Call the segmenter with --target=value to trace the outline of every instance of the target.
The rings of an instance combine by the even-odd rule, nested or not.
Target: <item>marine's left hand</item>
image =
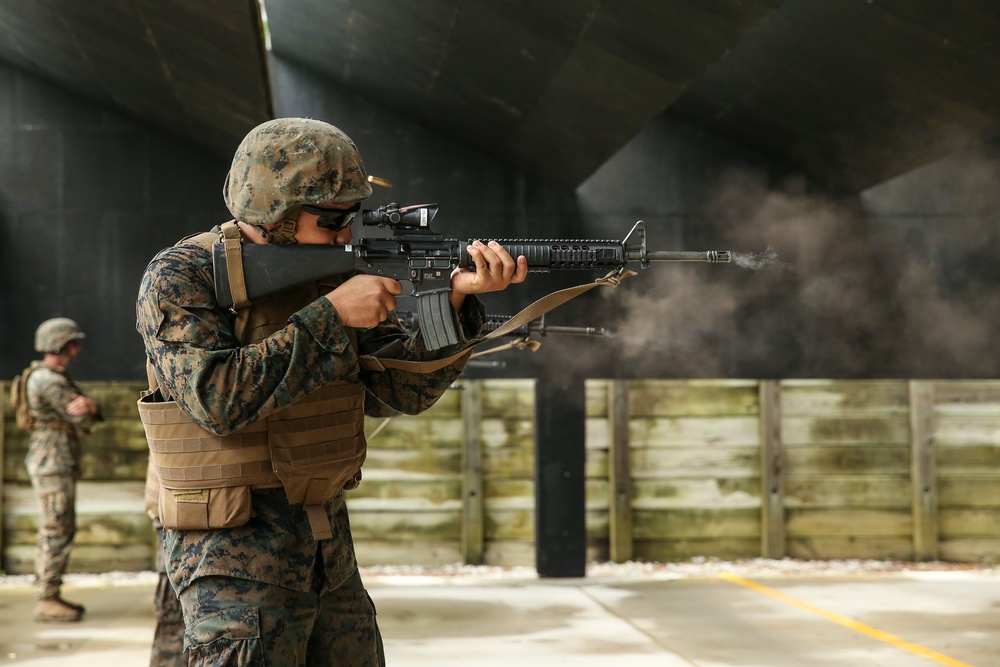
[[[475,271],[459,268],[451,273],[451,302],[456,311],[460,310],[466,295],[505,290],[511,283],[520,283],[524,281],[528,272],[527,260],[521,255],[515,260],[503,246],[494,241],[484,244],[478,240],[468,245],[468,252],[475,265]]]

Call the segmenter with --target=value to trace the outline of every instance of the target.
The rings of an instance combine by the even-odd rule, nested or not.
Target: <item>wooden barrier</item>
[[[969,562],[1000,560],[1000,381],[720,380],[593,380],[586,381],[586,524],[588,560],[678,561],[698,557],[727,559],[751,557],[929,559]],[[394,418],[371,441],[362,485],[348,495],[359,560],[365,565],[440,565],[463,562],[496,565],[534,565],[534,384],[532,380],[461,380],[423,416]],[[134,402],[142,383],[83,383],[86,390],[102,402],[106,419],[83,444],[83,472],[78,499],[79,535],[70,566],[73,571],[146,570],[153,566],[153,534],[143,510],[142,492],[147,453]],[[0,489],[0,551],[5,572],[31,572],[37,521],[35,501],[23,463],[27,442],[6,404],[0,444],[3,473]],[[382,420],[370,419],[365,430],[373,433]]]

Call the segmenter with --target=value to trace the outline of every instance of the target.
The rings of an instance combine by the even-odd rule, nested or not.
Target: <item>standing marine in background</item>
[[[35,349],[45,356],[35,361],[13,382],[12,397],[18,427],[31,430],[28,453],[25,461],[39,504],[40,514],[35,565],[38,591],[34,619],[43,622],[71,622],[80,620],[84,612],[83,606],[63,600],[60,591],[76,532],[75,509],[76,482],[80,474],[80,437],[88,434],[95,422],[102,420],[100,408],[94,400],[86,396],[67,373],[66,368],[79,355],[84,334],[72,319],[55,318],[44,321],[35,332]]]
[[[433,405],[461,373],[470,354],[466,348],[482,329],[484,311],[475,294],[503,289],[526,278],[527,261],[513,257],[497,243],[473,243],[468,250],[476,268],[450,274],[450,314],[463,340],[454,346],[428,352],[419,333],[404,331],[394,314],[400,282],[373,274],[334,276],[249,302],[237,295],[234,311],[220,306],[216,300],[211,247],[219,242],[226,250],[232,287],[244,284],[240,264],[243,244],[351,245],[353,219],[372,189],[354,141],[334,126],[313,119],[285,118],[263,123],[247,134],[236,153],[222,193],[235,220],[183,240],[155,256],[143,274],[137,301],[137,325],[149,362],[150,389],[138,403],[160,487],[158,513],[164,528],[164,554],[169,581],[181,600],[189,665],[336,665],[340,667],[373,667],[386,662],[373,606],[360,577],[343,492],[359,485],[366,451],[364,414],[392,410],[415,415]]]

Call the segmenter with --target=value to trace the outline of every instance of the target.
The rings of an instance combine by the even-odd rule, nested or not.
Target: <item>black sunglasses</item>
[[[359,200],[355,205],[348,209],[339,210],[325,209],[310,205],[302,205],[302,210],[318,216],[317,225],[322,228],[328,229],[335,232],[339,231],[350,225],[361,208],[361,203]]]

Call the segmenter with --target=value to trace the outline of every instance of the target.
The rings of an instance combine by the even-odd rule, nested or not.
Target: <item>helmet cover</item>
[[[68,342],[85,338],[85,334],[80,329],[76,322],[68,318],[59,318],[47,319],[36,328],[35,339],[35,351],[45,353],[59,353]]]
[[[361,157],[353,141],[340,129],[322,121],[303,118],[282,118],[265,122],[249,132],[237,150],[224,186],[224,200],[235,219],[253,225],[268,226],[282,221],[287,211],[303,204],[319,206],[357,202],[368,198],[373,193]]]

